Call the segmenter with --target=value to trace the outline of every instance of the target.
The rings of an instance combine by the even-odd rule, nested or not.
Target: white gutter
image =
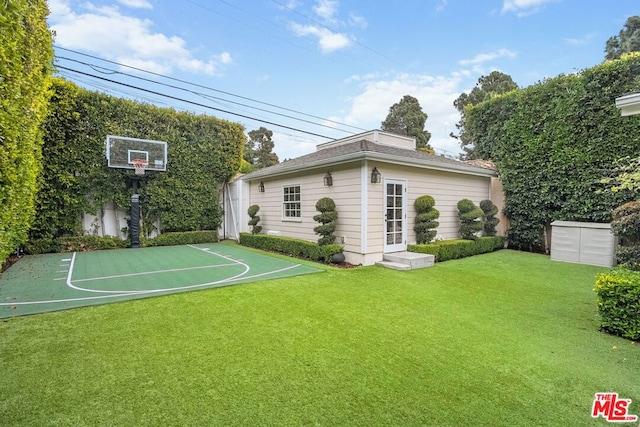
[[[290,167],[283,166],[272,172],[267,168],[251,173],[248,180],[252,181],[267,177],[274,177],[300,171],[323,167],[329,165],[336,165],[351,162],[357,160],[370,160],[393,164],[406,165],[427,169],[458,173],[469,175],[492,177],[497,177],[496,171],[460,164],[460,165],[442,162],[411,158],[407,157],[367,151],[359,151],[357,152],[348,154],[341,156],[328,158],[309,163],[293,165]]]

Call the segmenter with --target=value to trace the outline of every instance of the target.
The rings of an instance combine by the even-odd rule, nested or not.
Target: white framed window
[[[301,220],[301,194],[299,185],[292,186],[285,186],[283,189],[283,219],[297,220]]]

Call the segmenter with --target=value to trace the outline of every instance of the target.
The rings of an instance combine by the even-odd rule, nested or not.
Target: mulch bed
[[[18,260],[22,257],[16,254],[11,254],[5,261],[2,265],[0,272],[4,272],[5,271],[18,261]]]

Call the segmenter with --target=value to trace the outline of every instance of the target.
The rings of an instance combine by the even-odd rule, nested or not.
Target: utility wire
[[[147,82],[156,84],[170,88],[187,92],[211,100],[217,100],[264,112],[318,126],[325,127],[330,129],[347,133],[352,133],[352,132],[327,125],[310,121],[285,114],[272,111],[266,109],[260,108],[230,100],[194,91],[178,86],[164,83],[127,73],[121,72],[98,66],[71,58],[56,56],[57,59],[61,59],[73,62],[90,67],[97,72],[105,74],[118,74]]]
[[[110,79],[100,76],[84,72],[70,68],[57,65],[58,68],[83,75],[120,85],[133,89],[138,90],[160,96],[212,110],[217,111],[247,119],[254,120],[271,125],[299,132],[331,140],[335,140],[335,138],[330,137],[281,124],[269,121],[259,119],[249,116],[218,108],[181,98],[136,86]]]
[[[131,69],[163,78],[192,86],[208,90],[259,104],[304,116],[332,123],[360,131],[366,131],[366,129],[340,122],[305,113],[300,111],[295,110],[243,96],[224,91],[184,80],[168,76],[158,73],[127,65],[88,54],[54,45],[55,48],[102,61],[123,67]],[[253,109],[258,107],[249,107]],[[121,73],[126,75],[126,73]]]

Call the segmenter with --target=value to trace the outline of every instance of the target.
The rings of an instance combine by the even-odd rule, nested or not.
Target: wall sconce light
[[[264,193],[265,191],[265,187],[263,182],[261,181],[258,186],[258,190],[260,193]]]
[[[381,174],[377,169],[377,167],[374,167],[372,171],[371,178],[371,183],[380,183],[381,178]]]
[[[333,184],[332,176],[330,172],[327,172],[325,176],[324,177],[324,186],[332,186]]]

